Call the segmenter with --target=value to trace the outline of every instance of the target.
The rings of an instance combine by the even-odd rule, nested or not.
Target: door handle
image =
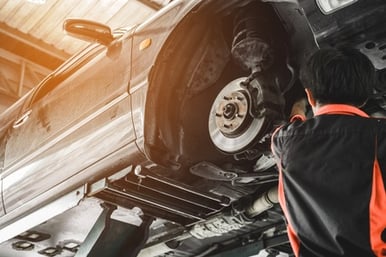
[[[26,112],[18,119],[13,123],[13,128],[17,128],[23,125],[29,118],[31,113],[32,113],[32,109],[31,109]]]

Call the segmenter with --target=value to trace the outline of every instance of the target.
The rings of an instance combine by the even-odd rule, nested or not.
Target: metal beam
[[[0,36],[1,48],[6,50],[12,53],[22,57],[32,62],[40,65],[52,70],[58,67],[62,63],[70,57],[70,54],[63,51],[57,49],[51,45],[48,44],[31,36],[25,34],[15,29],[10,27],[4,23],[0,21]]]
[[[0,87],[1,101],[0,112],[4,110],[19,98],[40,82],[47,75],[53,71],[15,54],[0,48]]]
[[[156,11],[160,10],[163,6],[163,5],[155,1],[149,0],[136,0],[139,2],[152,9]]]
[[[0,113],[6,110],[10,105],[14,103],[17,99],[9,96],[10,95],[3,94],[5,93],[0,92]]]

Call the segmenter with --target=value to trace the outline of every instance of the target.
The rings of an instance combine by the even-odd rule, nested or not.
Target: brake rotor
[[[264,126],[266,118],[262,117],[257,119],[252,117],[249,111],[251,103],[248,92],[240,85],[248,78],[244,77],[232,81],[221,90],[214,101],[210,112],[208,125],[210,137],[215,146],[222,151],[228,153],[234,153],[242,151],[246,149],[258,139]]]

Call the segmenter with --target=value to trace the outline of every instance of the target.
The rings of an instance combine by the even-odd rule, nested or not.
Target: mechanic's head
[[[311,105],[335,104],[348,104],[356,106],[360,106],[364,104],[370,95],[374,87],[375,77],[375,69],[371,62],[366,56],[356,49],[345,47],[333,48],[320,49],[312,54],[301,70],[300,78],[306,90]],[[311,92],[311,101],[310,99]]]

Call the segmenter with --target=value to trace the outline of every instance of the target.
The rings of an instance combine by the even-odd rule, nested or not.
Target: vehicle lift
[[[140,226],[137,226],[114,219],[111,218],[112,213],[118,208],[112,204],[103,203],[102,206],[103,210],[93,227],[82,244],[74,257],[135,257],[143,247],[148,237],[149,228],[154,218],[147,216],[142,216],[142,222]]]
[[[142,223],[138,226],[124,222],[111,218],[112,213],[118,208],[116,206],[106,203],[101,204],[103,210],[95,224],[78,250],[74,257],[136,257],[145,245],[148,238],[149,229],[154,219],[153,217],[142,215]],[[268,248],[268,257],[279,255],[279,252],[270,248],[281,245],[284,241],[288,241],[288,237],[285,235],[280,235],[270,239],[261,240],[256,243],[247,244],[231,249],[225,249],[219,253],[215,254],[209,253],[201,256],[222,257],[230,257],[234,256],[245,257],[254,255],[258,249],[264,249]]]

